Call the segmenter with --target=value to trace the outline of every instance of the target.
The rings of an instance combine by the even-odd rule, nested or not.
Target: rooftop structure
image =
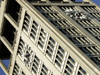
[[[83,2],[77,2],[74,0],[1,0],[0,17],[0,67],[2,68],[6,75],[100,75],[100,7],[94,3],[90,0],[83,0]],[[11,60],[10,61],[8,69],[3,62],[2,60],[7,60],[5,59],[7,59]]]

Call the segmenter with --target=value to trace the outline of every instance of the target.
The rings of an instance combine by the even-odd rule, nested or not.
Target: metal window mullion
[[[91,20],[92,21],[88,21],[91,25],[95,27],[95,26],[98,27],[98,25]]]
[[[51,42],[53,41],[51,40],[48,41],[55,47],[55,43]]]
[[[93,44],[88,38],[84,38],[88,45],[89,44]]]
[[[35,36],[33,37],[37,36],[35,34],[31,32],[30,35],[34,35],[29,37],[31,37]],[[35,39],[34,38],[34,40],[35,40]]]
[[[92,28],[91,30],[96,34],[98,33]]]
[[[89,30],[92,34],[96,35],[95,34],[90,28],[86,29]]]
[[[54,65],[56,57],[58,48],[59,46],[59,42],[58,44],[55,40],[55,44],[53,52],[53,58],[52,56],[53,62],[52,62]]]
[[[38,42],[40,42],[43,46],[44,48],[44,43],[42,42],[40,41],[42,40],[38,40]]]
[[[37,30],[34,29],[34,28],[31,27],[31,30],[35,31],[37,33]],[[32,31],[31,31],[32,32]]]
[[[84,44],[88,44],[88,43],[85,39],[81,38],[80,39]]]
[[[14,67],[16,67],[16,69],[20,69],[15,65]]]
[[[54,12],[53,15],[56,19],[60,19],[59,18],[57,15],[56,16]]]
[[[99,19],[100,16],[97,12],[96,14],[98,17]]]
[[[29,28],[27,29],[29,29],[28,34],[29,37],[31,32],[32,26],[32,22],[33,20],[31,16],[29,24]]]
[[[60,17],[58,18],[64,19],[61,15],[57,13],[57,15]]]
[[[100,49],[97,47],[95,47],[97,51],[99,51],[100,53]]]
[[[38,73],[39,74],[40,74],[42,69],[42,64],[43,66],[44,62],[40,60],[39,64]]]
[[[57,58],[55,58],[60,64],[61,66],[62,64],[62,59],[60,57],[61,61]],[[57,55],[56,54],[56,56],[57,56]],[[59,55],[58,54],[58,56],[59,56]]]
[[[46,37],[47,36],[43,37],[40,35],[39,38],[43,39],[45,42]],[[43,32],[42,35],[44,36]],[[41,33],[41,32],[40,31],[40,33]]]
[[[89,26],[93,26],[87,19],[86,22]]]
[[[67,53],[65,57],[65,59],[62,70],[62,73],[63,75],[66,68],[67,63],[69,55],[69,53]]]
[[[67,62],[67,66],[73,71],[74,68],[72,68]],[[74,67],[74,65],[72,66]]]
[[[100,29],[99,31],[96,27],[96,31],[98,32],[99,35],[100,33]]]
[[[26,24],[24,24],[24,27],[27,28],[28,31],[28,28]]]
[[[28,20],[30,20],[28,16],[26,16],[24,17]]]
[[[96,27],[95,30],[95,31],[97,35],[100,34],[99,32],[100,32]]]
[[[94,13],[91,14],[97,18],[99,17]]]
[[[48,74],[48,71],[43,68],[42,69]]]
[[[40,24],[37,30],[36,36],[35,41],[36,39],[35,43],[37,47],[38,46],[38,42],[41,30],[41,27]]]
[[[97,11],[92,7],[89,8],[95,12]]]
[[[85,22],[84,21],[83,19],[82,22],[79,22],[84,26],[91,26]]]
[[[37,73],[37,69],[35,67],[31,67],[36,71]]]
[[[52,55],[54,50],[53,49],[51,53],[51,50],[47,49],[45,50],[47,51]]]
[[[24,43],[20,41],[20,44],[24,45]]]
[[[46,34],[47,34],[45,30],[42,28],[40,29],[43,29],[45,32],[41,31],[42,34],[46,36]]]
[[[90,7],[86,7],[89,8],[87,9],[91,11],[89,12],[93,12],[93,9],[92,11]]]
[[[20,51],[18,48],[19,53],[23,54],[21,53],[23,53],[21,49]]]
[[[18,75],[18,74],[14,72],[13,75]]]
[[[38,24],[37,26],[36,24],[32,22],[32,29],[33,27],[33,26],[37,28],[38,28]],[[33,19],[33,21],[34,21],[34,20]]]
[[[92,47],[91,48],[94,52],[95,53],[99,53],[97,50]]]
[[[78,72],[80,65],[78,62],[76,62],[74,67],[73,74],[76,75],[78,74]]]
[[[60,50],[58,48],[58,50],[63,56],[63,57],[57,53],[57,55],[61,56],[60,57],[60,58],[64,58],[64,54],[66,53],[64,53]]]
[[[45,5],[45,9],[49,11],[52,11],[46,6]]]
[[[90,26],[87,22],[82,21],[85,25]]]
[[[62,23],[61,24],[58,20],[57,23],[58,24],[61,26],[63,26]]]
[[[93,55],[94,53],[92,50],[87,47],[86,47]]]
[[[100,18],[100,12],[96,14],[99,16]]]
[[[78,21],[83,27],[87,26],[84,24],[82,23],[84,22]]]
[[[76,35],[78,35],[78,32],[81,34],[77,29],[72,30],[72,29],[70,30]],[[75,30],[75,31],[74,32],[74,30]]]
[[[57,19],[52,15],[54,14],[49,13],[49,16],[53,19]]]
[[[69,69],[66,69],[67,72],[71,75],[72,73],[72,71],[71,73]]]
[[[68,23],[67,25],[64,21],[61,21],[63,25],[63,26],[67,28],[68,27]]]
[[[76,41],[77,39],[79,46],[80,44],[84,45],[84,43],[79,39],[81,38],[76,38]]]
[[[83,9],[89,12],[90,12],[87,7],[83,7]]]
[[[44,11],[47,11],[45,8],[41,6],[40,8]]]
[[[84,74],[80,69],[79,72],[83,75],[84,75]]]
[[[66,30],[70,35],[74,35],[72,32],[66,29]],[[70,30],[71,30],[71,29],[70,28]]]

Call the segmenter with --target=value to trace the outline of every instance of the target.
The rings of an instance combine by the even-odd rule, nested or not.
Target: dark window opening
[[[8,41],[11,45],[13,45],[16,32],[14,27],[9,23],[7,19],[4,19],[4,24],[2,30],[3,28],[2,32],[2,36],[4,36]]]
[[[0,41],[0,59],[3,60],[10,59],[10,56],[11,54],[4,44]]]
[[[4,44],[0,41],[0,58],[6,67],[9,68],[10,58],[11,54]]]
[[[10,14],[15,21],[18,22],[20,18],[21,17],[19,17],[21,12],[20,11],[21,8],[19,4],[14,0],[10,0],[8,3],[7,7],[7,11],[6,12]]]

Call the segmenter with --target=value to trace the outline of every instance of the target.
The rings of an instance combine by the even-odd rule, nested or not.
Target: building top
[[[62,74],[73,75],[71,74],[80,75],[98,75],[100,71],[100,37],[100,25],[99,27],[100,21],[100,17],[98,6],[94,4],[88,0],[84,0],[84,2],[75,2],[75,0],[4,0],[2,8],[2,11],[4,15],[1,15],[0,19],[1,17],[0,23],[2,23],[0,26],[0,60],[1,66],[3,69],[2,65],[3,65],[1,60],[6,59],[10,59],[9,71],[9,75],[22,73],[22,75],[24,71],[26,75],[29,71],[30,75],[31,75],[31,71],[34,74],[38,73],[38,75],[42,75],[43,72],[46,75],[52,75],[52,72],[54,75],[58,74],[58,75]],[[6,74],[8,73],[8,70],[4,67]],[[16,71],[19,70],[18,72]]]

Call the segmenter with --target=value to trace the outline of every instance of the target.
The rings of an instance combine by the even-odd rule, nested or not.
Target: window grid
[[[23,29],[26,33],[28,36],[29,32],[30,25],[31,19],[30,21],[31,17],[26,13],[25,14],[23,25]]]
[[[82,8],[93,16],[100,21],[100,13],[96,7],[94,6],[82,6]]]
[[[49,71],[47,67],[43,64],[41,70],[40,75],[47,75]]]
[[[72,25],[66,20],[56,11],[50,6],[35,6],[37,10],[38,8],[39,11],[43,11],[41,13],[52,23],[67,37],[74,43],[76,43],[74,44],[78,47],[84,47],[93,46],[91,45],[95,46],[92,42],[81,33],[76,27]],[[55,51],[53,50],[55,46],[53,45],[51,41],[48,41],[47,49],[46,50],[46,54],[49,58],[52,63],[52,53],[54,52],[55,53]],[[70,60],[66,63],[70,65],[66,65],[66,67],[68,67],[66,71],[65,69],[65,73],[70,74],[72,74],[73,73],[72,66],[70,63],[74,62]],[[62,60],[61,58],[60,60],[60,55],[58,55],[54,54],[57,56],[54,58],[56,63],[57,63],[59,66]],[[69,9],[70,8],[74,10],[75,9],[72,5],[72,7],[66,7]],[[49,11],[46,9],[47,7],[49,10]]]
[[[87,75],[86,71],[80,66],[78,71],[77,75]]]
[[[65,66],[63,67],[65,67],[64,71],[64,75],[65,74],[71,75],[76,71],[74,70],[76,61],[69,55]]]
[[[79,50],[82,50],[91,60],[90,56],[93,55],[92,57],[96,56],[95,55],[99,57],[100,52],[99,47],[98,47],[91,41],[85,36],[82,34],[77,30],[80,34],[82,36],[76,36],[78,37],[71,35],[71,37],[67,37],[79,48],[81,49]],[[92,35],[93,35],[97,38],[99,39],[99,26],[98,26],[92,21],[88,19],[83,19],[85,20],[79,20],[75,21],[80,23],[80,26],[81,24],[83,28],[88,29],[88,31],[90,31]],[[59,7],[64,11],[65,11],[65,7],[63,6]],[[65,30],[60,29],[63,34],[66,34]],[[95,62],[96,63],[97,58],[95,61],[92,62]],[[70,34],[72,34],[71,32]],[[68,8],[68,7],[67,6],[67,8]],[[67,32],[67,34],[68,34],[68,33]],[[74,34],[75,34],[75,33],[74,32]],[[98,64],[97,63],[97,65],[98,65]]]
[[[67,52],[65,52],[65,51],[60,45],[57,50],[56,56],[55,59],[55,65],[62,73],[62,69],[63,70],[66,58]]]
[[[89,20],[81,20],[83,21],[78,21],[79,24],[86,30],[93,36],[98,40],[100,41],[100,26],[94,23],[93,21]]]
[[[22,69],[22,68],[19,67],[17,63],[15,63],[13,71],[13,75],[25,75],[25,74]]]
[[[30,45],[28,45],[21,39],[20,38],[19,48],[21,49],[18,49],[18,54],[19,54],[22,61],[29,70],[30,72],[31,70],[32,74],[34,74],[39,75],[37,74],[45,75],[50,74],[51,70],[48,69],[44,63],[44,62],[41,61],[37,56],[35,52],[32,51],[34,50],[30,49],[32,48],[28,46]],[[23,48],[20,48],[20,44],[21,46]],[[42,67],[41,68],[41,66],[42,66]],[[24,74],[24,73],[23,72],[23,74]]]
[[[44,29],[42,28],[41,28],[38,41],[38,45],[39,49],[43,51],[43,53],[46,45],[44,44],[46,44],[46,40],[48,36],[48,35]]]
[[[31,37],[33,42],[35,43],[37,39],[36,39],[38,34],[39,26],[33,19],[33,21],[31,30],[30,37]]]
[[[49,37],[48,44],[47,42],[46,54],[47,58],[52,62],[53,62],[55,51],[56,51],[57,43],[52,37]]]

